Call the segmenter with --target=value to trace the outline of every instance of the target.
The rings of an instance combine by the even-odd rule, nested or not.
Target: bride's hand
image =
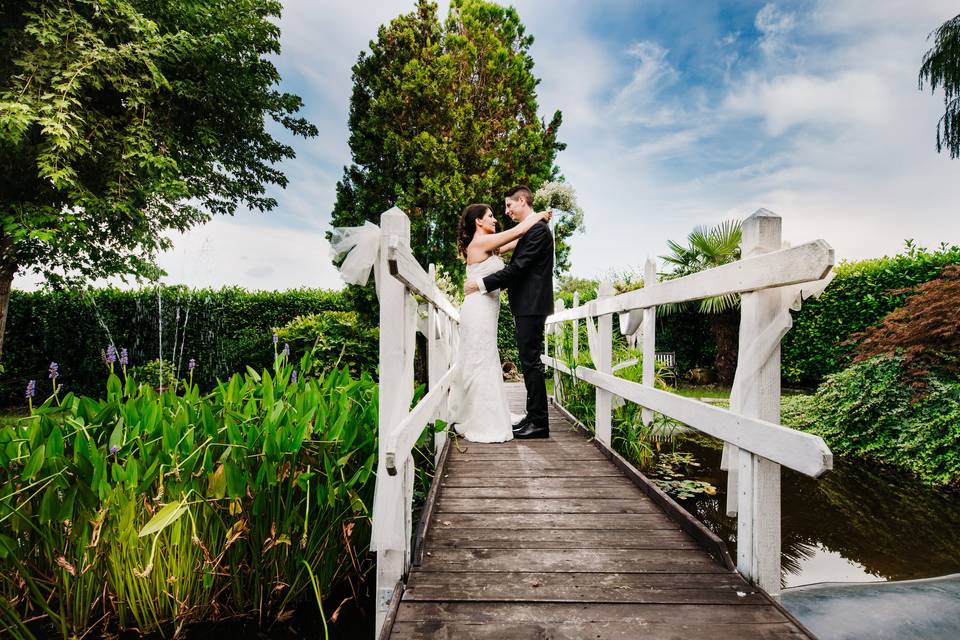
[[[541,215],[542,219],[549,223],[551,221],[552,217],[552,210],[546,210],[548,211],[541,212]]]

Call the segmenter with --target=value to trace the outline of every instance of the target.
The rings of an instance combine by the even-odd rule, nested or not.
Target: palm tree
[[[925,81],[929,83],[931,94],[940,86],[944,88],[945,111],[938,124],[936,143],[938,153],[946,148],[954,159],[960,157],[960,15],[947,21],[931,34],[934,38],[934,45],[924,56],[919,75],[919,88],[923,90]]]
[[[739,260],[741,255],[740,248],[742,237],[740,220],[727,220],[711,228],[698,226],[688,235],[686,247],[669,239],[668,244],[671,254],[659,257],[673,267],[671,271],[661,275],[666,279],[674,279]],[[700,313],[711,315],[710,329],[717,347],[715,367],[719,381],[724,384],[732,384],[736,368],[738,339],[740,295],[735,294],[705,298],[699,301],[697,308]],[[662,305],[657,311],[664,315],[689,310],[693,303]]]

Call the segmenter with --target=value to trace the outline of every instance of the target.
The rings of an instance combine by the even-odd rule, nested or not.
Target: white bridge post
[[[389,274],[388,249],[392,237],[397,237],[402,245],[409,247],[410,237],[409,219],[401,210],[394,208],[381,215],[381,240],[379,260],[380,284],[380,316],[379,371],[380,381],[391,381],[379,387],[379,432],[381,444],[385,434],[395,429],[407,414],[413,390],[413,367],[406,362],[415,355],[408,351],[408,333],[416,331],[416,324],[408,325],[407,299],[409,295],[404,284]],[[403,538],[399,548],[377,549],[376,617],[376,632],[378,636],[384,623],[395,587],[403,578],[409,566],[412,519],[413,467],[409,454],[403,461],[397,460],[397,474],[391,477],[386,470],[386,452],[382,446],[378,452],[378,466],[376,482],[388,486],[400,482],[399,492],[395,489],[393,495],[402,495],[403,503],[403,521],[389,523],[390,527],[403,527]],[[373,517],[387,517],[390,515],[373,513]]]
[[[780,593],[780,538],[781,532],[780,465],[739,448],[737,459],[730,455],[729,466],[738,471],[736,480],[738,517],[737,530],[737,567],[744,575],[773,596]],[[756,384],[745,388],[731,400],[731,409],[735,413],[780,424],[780,349],[779,345],[765,362],[738,362],[738,368],[759,371]],[[776,288],[742,294],[739,351],[741,359],[750,356],[746,348],[776,316],[781,308],[781,291]],[[742,259],[781,249],[781,217],[762,208],[743,222]]]
[[[579,320],[575,318],[572,322],[573,327],[572,348],[572,357],[575,369],[579,361]],[[579,291],[575,291],[573,295],[573,308],[578,308],[580,305],[580,298]]]
[[[441,315],[433,304],[427,303],[427,316],[428,334],[427,339],[428,391],[434,389],[451,365],[449,351],[443,348],[446,336],[441,334]],[[434,433],[435,463],[438,461],[447,437],[446,430]],[[440,412],[440,419],[446,421],[450,418],[447,413],[447,402],[442,402]],[[432,281],[436,282],[436,266],[432,262],[429,266],[428,273]]]
[[[599,346],[597,360],[594,364],[596,370],[608,374],[612,374],[612,331],[613,313],[608,313],[597,317],[597,331]],[[612,394],[597,387],[595,392],[596,420],[596,438],[607,446],[611,446],[612,432]],[[598,289],[598,299],[608,298],[614,295],[613,283],[602,281]]]
[[[643,336],[642,351],[643,355],[642,366],[642,384],[651,388],[655,386],[656,307],[651,307],[643,310],[643,322],[642,326]],[[657,284],[656,265],[652,258],[648,258],[645,264],[644,275],[644,287],[652,287]],[[653,413],[649,408],[641,408],[641,420],[647,427],[652,423]]]
[[[560,322],[550,325],[549,331],[554,337],[554,354],[555,364],[561,364],[563,357],[563,341],[565,336],[564,323]],[[562,387],[559,367],[553,366],[554,397],[555,401],[562,404],[565,400],[561,391]],[[561,311],[565,308],[565,304],[562,299],[555,299],[554,304],[554,313]]]

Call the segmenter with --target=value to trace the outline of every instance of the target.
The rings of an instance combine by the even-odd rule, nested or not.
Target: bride
[[[481,294],[467,295],[460,310],[460,339],[457,359],[458,369],[451,393],[453,422],[457,432],[467,440],[475,442],[504,442],[513,439],[511,419],[502,378],[502,372],[497,343],[500,291],[496,290]],[[541,220],[550,220],[551,211],[529,215],[524,221],[503,232],[496,233],[497,220],[487,204],[471,204],[465,208],[461,218],[458,235],[458,251],[466,262],[466,279],[477,280],[503,269],[505,265],[498,255],[512,250],[522,236]]]

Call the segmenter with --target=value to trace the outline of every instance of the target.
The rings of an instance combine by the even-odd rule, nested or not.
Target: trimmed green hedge
[[[52,360],[59,363],[64,390],[89,395],[99,395],[106,370],[101,353],[112,340],[117,349],[128,348],[131,366],[139,366],[160,356],[160,329],[161,325],[163,358],[174,362],[183,376],[192,357],[197,363],[193,378],[203,389],[211,389],[217,379],[245,370],[246,365],[259,369],[270,366],[274,357],[271,333],[298,316],[333,311],[352,311],[350,302],[342,292],[304,289],[275,292],[250,292],[237,288],[191,290],[185,287],[165,287],[128,291],[107,288],[82,292],[12,292],[4,348],[5,373],[0,388],[0,403],[22,405],[25,385],[29,379],[37,379],[37,396],[45,396],[50,385],[46,369]]]
[[[960,246],[941,246],[937,251],[927,251],[908,242],[906,252],[895,256],[841,264],[835,268],[836,276],[820,298],[807,300],[800,311],[794,315],[794,326],[782,341],[782,375],[785,383],[815,387],[827,375],[839,371],[849,363],[854,344],[843,344],[854,334],[880,322],[886,314],[901,306],[907,297],[906,293],[892,294],[894,290],[911,288],[937,277],[946,265],[960,263]]]

